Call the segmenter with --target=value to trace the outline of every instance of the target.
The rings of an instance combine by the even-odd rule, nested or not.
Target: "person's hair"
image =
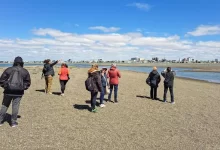
[[[43,63],[48,64],[50,61],[50,59],[47,59],[43,61],[45,62]]]
[[[62,63],[61,66],[61,67],[64,66],[67,68],[68,68],[68,65],[66,63]]]
[[[14,65],[12,66],[19,66],[23,67],[24,66],[24,62],[16,62],[12,64]]]
[[[92,68],[96,70],[98,70],[98,64],[93,64],[91,68]]]
[[[171,72],[171,67],[167,67],[167,72]]]

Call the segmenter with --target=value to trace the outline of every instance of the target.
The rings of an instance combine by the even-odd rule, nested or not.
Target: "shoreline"
[[[203,82],[207,83],[220,84],[220,82],[213,82],[200,79],[190,78],[186,77],[182,77],[176,76],[175,78],[183,79],[185,80],[196,81]],[[218,71],[204,70],[204,71],[200,69],[201,70],[193,69],[191,70],[186,70],[182,72],[207,72],[220,73],[220,70]],[[30,69],[35,68],[41,67],[40,64],[35,64],[37,65],[23,67],[27,69],[30,68]],[[145,72],[141,72],[129,70],[122,70],[120,71],[125,71],[139,73],[147,74],[147,75],[149,74]],[[70,69],[74,68],[85,69],[87,68],[82,68],[75,66],[69,66]],[[132,66],[127,66],[130,67],[147,67],[145,66],[134,66],[130,65]],[[110,66],[108,65],[98,64],[100,65],[98,66]],[[7,67],[0,67],[0,69],[5,69],[9,67]],[[125,66],[123,65],[118,65],[117,63],[117,66]],[[55,68],[60,68],[57,66],[55,66]],[[151,66],[146,66],[149,67]]]

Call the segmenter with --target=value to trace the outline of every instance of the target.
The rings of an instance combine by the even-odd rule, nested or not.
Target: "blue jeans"
[[[12,124],[16,122],[17,121],[17,117],[19,109],[20,103],[22,96],[14,96],[4,95],[4,96],[1,109],[0,112],[0,122],[1,124],[4,120],[4,118],[8,109],[9,105],[10,106],[12,100],[12,113],[11,122]]]
[[[114,87],[114,101],[117,102],[118,101],[117,98],[118,88],[118,84],[116,85],[110,84],[110,93],[108,97],[109,102],[111,99],[111,97],[113,89]]]
[[[105,91],[106,87],[107,86],[103,86],[102,88],[102,92],[100,94],[100,104],[105,104],[103,103],[106,90]]]

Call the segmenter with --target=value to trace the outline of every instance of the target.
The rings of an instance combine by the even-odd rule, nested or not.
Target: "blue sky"
[[[77,60],[86,59],[88,60],[102,58],[106,60],[121,59],[128,59],[135,56],[143,57],[148,59],[155,56],[171,59],[177,59],[187,57],[193,57],[201,60],[220,58],[220,20],[218,14],[220,14],[220,1],[216,0],[186,0],[182,1],[172,0],[166,0],[160,1],[150,0],[146,1],[142,0],[137,1],[127,0],[73,0],[56,0],[34,0],[30,1],[20,0],[2,0],[0,7],[0,49],[1,53],[0,60],[10,60],[12,56],[20,55],[27,60],[33,60],[43,59],[49,56],[53,59],[69,59],[68,57]]]

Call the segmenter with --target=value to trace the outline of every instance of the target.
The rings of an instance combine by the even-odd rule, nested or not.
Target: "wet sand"
[[[60,88],[57,74],[54,78],[53,89],[54,95],[46,95],[42,90],[44,87],[44,80],[40,80],[42,67],[28,67],[32,80],[32,86],[25,94],[21,102],[19,115],[22,117],[18,119],[19,126],[16,128],[11,128],[6,121],[0,129],[0,149],[9,150],[13,149],[44,150],[69,149],[96,149],[105,150],[120,149],[161,150],[175,150],[179,149],[196,150],[215,150],[220,148],[220,108],[220,85],[216,84],[178,78],[175,79],[175,84],[174,91],[176,104],[164,103],[149,99],[149,86],[146,85],[145,81],[147,74],[128,71],[121,71],[122,77],[120,80],[118,100],[120,104],[106,103],[106,108],[98,108],[98,113],[94,114],[88,110],[89,106],[90,93],[86,91],[84,84],[87,74],[87,69],[71,68],[71,78],[67,85],[66,93],[64,97],[59,96]],[[158,90],[158,97],[162,100],[163,92],[163,84],[161,83]],[[3,97],[2,90],[0,88],[0,97]],[[8,112],[11,114],[11,107]],[[168,93],[168,101],[170,100]],[[1,74],[3,69],[0,69]]]

